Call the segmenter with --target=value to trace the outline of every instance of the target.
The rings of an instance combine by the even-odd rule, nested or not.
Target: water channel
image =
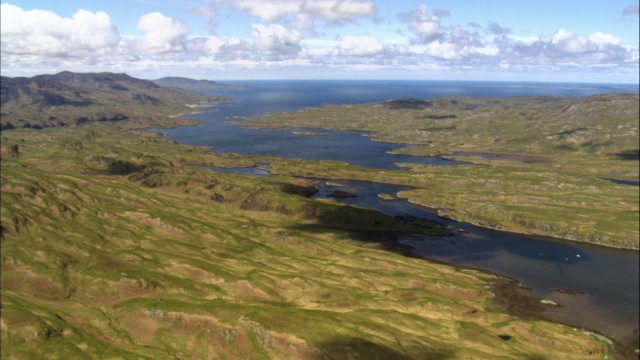
[[[640,269],[638,252],[604,247],[550,238],[501,232],[440,218],[430,210],[398,199],[390,201],[377,198],[379,193],[394,194],[407,188],[367,182],[331,180],[342,185],[340,189],[355,193],[358,197],[338,200],[341,202],[375,209],[391,216],[409,215],[438,221],[454,228],[452,237],[429,237],[422,235],[405,235],[398,239],[400,243],[411,246],[416,255],[452,264],[486,270],[518,279],[530,295],[558,303],[561,307],[549,306],[545,314],[557,321],[592,329],[627,343],[638,343]],[[319,136],[295,135],[295,130],[247,129],[234,124],[244,117],[279,111],[287,111],[328,104],[364,103],[404,97],[427,98],[446,96],[503,96],[548,95],[579,97],[615,91],[637,92],[637,88],[612,85],[501,83],[347,81],[256,81],[239,83],[247,90],[211,91],[239,101],[217,104],[214,112],[186,116],[202,119],[202,123],[195,126],[159,130],[171,139],[190,144],[214,146],[218,152],[265,155],[316,160],[334,160],[383,169],[395,169],[394,163],[412,162],[455,166],[456,163],[437,157],[405,157],[386,153],[400,145],[372,141],[359,132],[337,132],[313,129]],[[268,171],[258,168],[217,171],[232,171],[257,176],[268,176]],[[321,180],[317,197],[324,197],[331,190]],[[618,186],[634,186],[623,182]]]

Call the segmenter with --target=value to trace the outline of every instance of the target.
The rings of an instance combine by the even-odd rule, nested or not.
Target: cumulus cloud
[[[71,18],[63,18],[50,11],[37,10],[25,11],[16,6],[2,3],[0,12],[1,16],[0,26],[2,54],[34,54],[50,56],[71,57],[91,57],[103,54],[112,50],[120,41],[120,35],[107,14],[103,12],[91,12],[79,9]]]
[[[221,38],[217,36],[211,36],[206,38],[204,46],[207,54],[219,55],[222,57],[229,56],[233,56],[233,54],[237,54],[246,52],[249,48],[249,42],[245,40],[238,38]]]
[[[276,22],[289,15],[294,14],[300,10],[301,5],[301,1],[279,0],[268,1],[252,0],[220,0],[221,3],[227,3],[232,5],[239,10],[261,19],[270,23]]]
[[[348,56],[371,56],[383,53],[385,49],[382,41],[377,38],[368,36],[357,37],[353,36],[346,36],[342,38],[340,45],[340,54]]]
[[[552,37],[551,42],[556,48],[563,52],[568,53],[574,54],[583,53],[596,50],[596,46],[585,36],[578,35],[572,32],[568,31],[564,29],[559,29]]]
[[[267,26],[260,24],[254,24],[252,27],[254,49],[260,53],[273,56],[287,56],[294,55],[300,52],[302,48],[300,44],[303,37],[298,31],[287,29],[281,25],[277,24],[271,24]]]
[[[139,30],[144,31],[144,36],[139,47],[145,52],[153,54],[159,54],[173,52],[179,52],[185,50],[185,41],[188,33],[188,29],[186,25],[178,20],[165,16],[158,12],[154,12],[145,15],[140,18],[137,25]]]
[[[417,37],[417,42],[422,43],[428,43],[437,39],[439,35],[440,25],[440,17],[429,15],[427,6],[423,4],[417,8],[408,13],[402,13],[399,15],[400,19],[408,23],[410,29]],[[439,14],[444,14],[444,10],[439,10]],[[446,15],[449,15],[447,11]]]
[[[579,54],[585,60],[601,63],[617,59],[621,60],[625,57],[626,49],[620,45],[620,40],[612,35],[599,32],[594,33],[588,36],[580,35],[564,29],[560,29],[551,37],[550,44],[560,53],[555,55],[559,55],[567,58],[572,56],[576,59]]]
[[[319,21],[327,24],[342,24],[376,14],[373,0],[210,0],[209,4],[224,4],[263,20],[262,24],[251,24],[252,35],[241,38],[216,34],[216,16],[225,9],[209,6],[192,10],[205,18],[209,36],[190,36],[187,26],[178,20],[156,12],[142,16],[137,24],[141,32],[136,38],[122,38],[106,13],[80,10],[70,17],[64,18],[50,11],[36,10],[27,11],[9,4],[2,4],[1,12],[2,72],[31,68],[41,73],[45,69],[65,69],[93,71],[129,71],[140,69],[184,68],[237,70],[254,69],[286,71],[288,65],[299,71],[308,67],[318,69],[357,69],[401,71],[428,69],[474,69],[518,71],[525,68],[532,73],[548,71],[614,69],[619,73],[638,74],[638,44],[624,44],[617,36],[597,31],[589,34],[579,33],[564,29],[538,36],[516,34],[508,27],[491,21],[482,26],[477,23],[462,25],[442,25],[441,19],[450,13],[446,10],[430,10],[424,5],[398,16],[408,31],[397,33],[394,39],[385,38],[385,43],[374,33],[362,37],[347,33],[340,37],[304,39]],[[632,8],[625,12],[630,15],[637,11]]]
[[[374,0],[273,0],[269,1],[257,0],[217,0],[217,4],[230,5],[238,10],[259,18],[268,23],[273,24],[281,21],[285,21],[289,24],[298,28],[313,29],[317,20],[337,24],[342,24],[351,22],[360,17],[373,15],[377,12]]]
[[[563,29],[559,29],[552,35],[533,38],[501,37],[493,42],[500,50],[494,60],[535,67],[544,65],[559,64],[574,64],[571,66],[581,66],[585,67],[596,66],[614,66],[627,67],[633,57],[634,49],[622,44],[620,39],[610,34],[598,32],[588,35],[582,35]]]
[[[470,49],[468,46],[447,42],[442,42],[438,41],[431,42],[428,46],[428,51],[427,52],[430,56],[447,60],[454,60],[458,61],[470,56]]]
[[[302,3],[301,10],[306,13],[316,17],[334,22],[347,22],[361,16],[373,15],[376,11],[375,3],[371,1],[341,0],[316,0],[314,1],[305,1]]]

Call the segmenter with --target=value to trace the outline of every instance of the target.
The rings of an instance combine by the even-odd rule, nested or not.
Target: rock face
[[[184,105],[196,103],[212,102],[222,98],[192,92],[175,88],[165,88],[150,81],[134,78],[125,74],[113,73],[75,73],[66,71],[52,75],[40,75],[29,78],[23,77],[1,77],[0,82],[0,99],[2,120],[0,130],[7,130],[15,128],[28,128],[39,129],[47,127],[59,127],[74,126],[90,122],[121,121],[135,118],[172,115],[190,110]]]

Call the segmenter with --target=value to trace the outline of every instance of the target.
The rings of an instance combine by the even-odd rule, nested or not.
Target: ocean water
[[[238,101],[215,104],[212,112],[185,116],[201,119],[202,123],[195,126],[158,130],[171,139],[190,144],[214,146],[216,152],[265,155],[316,160],[334,160],[383,169],[394,169],[397,162],[412,162],[446,165],[457,164],[437,157],[411,157],[386,154],[400,145],[372,141],[361,133],[316,130],[324,136],[303,136],[294,134],[293,130],[247,129],[233,124],[249,116],[328,105],[371,103],[396,98],[431,98],[455,96],[496,97],[519,96],[563,96],[577,98],[612,92],[639,93],[638,85],[600,84],[570,84],[420,81],[348,81],[344,80],[298,81],[240,81],[227,83],[246,87],[242,90],[214,91],[210,93],[228,96]],[[638,253],[554,239],[501,232],[441,219],[426,209],[400,201],[386,202],[377,198],[376,194],[382,192],[393,194],[401,189],[381,184],[348,182],[346,190],[360,194],[358,198],[340,201],[376,209],[390,215],[408,214],[440,221],[464,231],[445,238],[428,238],[410,235],[400,238],[399,242],[412,246],[417,255],[453,264],[479,268],[516,278],[537,297],[551,299],[561,304],[562,308],[549,310],[555,319],[577,326],[588,327],[627,341],[637,341],[640,267]],[[267,175],[260,169],[241,169],[244,173],[260,176]],[[574,296],[558,293],[556,289],[570,289],[577,292]]]

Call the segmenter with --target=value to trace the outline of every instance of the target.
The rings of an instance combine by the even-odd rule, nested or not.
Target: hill
[[[1,130],[20,128],[40,129],[50,127],[72,127],[92,122],[118,123],[124,126],[139,126],[151,121],[158,123],[159,119],[178,114],[193,111],[193,105],[210,103],[224,99],[218,96],[205,95],[175,88],[162,87],[152,82],[131,77],[125,74],[107,73],[75,73],[66,71],[53,75],[40,75],[29,78],[21,77],[12,78],[3,76],[0,80]]]
[[[217,99],[176,89],[169,89],[122,74],[61,74],[29,78],[2,78],[2,121],[15,126],[2,132],[0,197],[1,295],[0,347],[3,359],[75,358],[202,359],[489,359],[555,358],[598,359],[610,356],[610,341],[582,329],[506,314],[491,291],[499,285],[510,289],[505,306],[540,311],[546,306],[536,299],[522,297],[495,276],[406,257],[407,249],[396,244],[394,235],[401,232],[447,235],[447,230],[435,223],[412,225],[374,211],[307,197],[315,190],[311,181],[287,176],[254,177],[213,172],[205,166],[251,166],[265,161],[258,157],[212,154],[209,148],[178,144],[153,133],[133,129],[141,124],[166,125],[166,116],[184,109],[184,104]],[[283,159],[285,165],[297,170],[296,163]]]
[[[242,89],[242,87],[235,86],[208,80],[196,80],[188,78],[180,77],[165,77],[151,81],[158,85],[168,87],[174,87],[193,91],[212,90],[233,90]]]
[[[245,163],[252,159],[210,154],[209,149],[177,144],[151,133],[118,130],[96,123],[84,128],[21,129],[3,132],[1,197],[2,295],[2,357],[9,359],[59,358],[338,359],[346,358],[391,359],[488,359],[551,358],[600,359],[610,352],[602,337],[571,327],[507,315],[498,308],[488,287],[500,280],[489,275],[406,257],[391,236],[400,231],[446,234],[439,226],[415,227],[372,211],[309,198],[313,183],[281,175],[262,178],[218,173],[188,164],[216,165]],[[535,299],[508,298],[520,307],[545,307]]]

